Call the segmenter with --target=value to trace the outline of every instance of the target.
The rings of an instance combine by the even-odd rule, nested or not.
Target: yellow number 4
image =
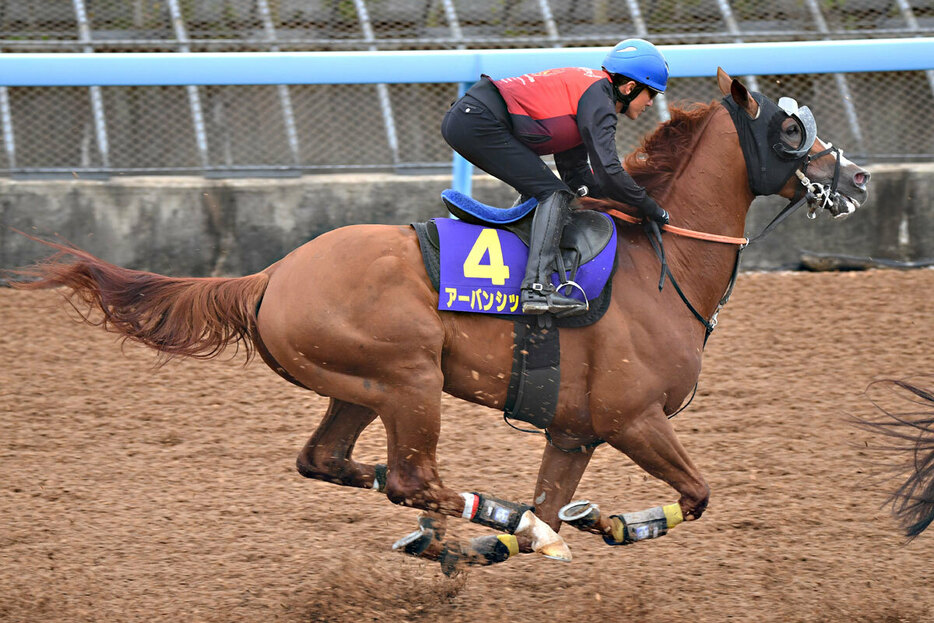
[[[463,266],[464,276],[470,278],[485,278],[490,279],[493,285],[504,285],[509,276],[509,267],[504,263],[502,250],[497,230],[493,229],[483,229],[477,239],[466,259]],[[481,264],[481,260],[488,255],[489,264]]]

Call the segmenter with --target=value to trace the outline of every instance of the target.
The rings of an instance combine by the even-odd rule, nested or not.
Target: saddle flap
[[[562,252],[565,256],[566,266],[576,263],[571,255],[579,254],[579,261],[582,265],[592,260],[605,248],[612,238],[614,230],[614,225],[610,219],[598,212],[587,210],[578,210],[573,212],[570,221],[564,228],[560,245]]]

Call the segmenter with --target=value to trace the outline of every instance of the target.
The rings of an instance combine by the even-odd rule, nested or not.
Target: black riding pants
[[[445,115],[441,128],[442,135],[451,147],[471,163],[493,176],[507,183],[523,195],[536,197],[540,202],[556,191],[571,191],[568,187],[543,161],[540,157],[512,134],[508,125],[502,119],[505,115],[505,103],[499,116],[489,109],[487,105],[468,93],[455,103]]]

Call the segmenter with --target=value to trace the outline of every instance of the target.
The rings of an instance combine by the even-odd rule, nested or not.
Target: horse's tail
[[[889,497],[895,516],[900,522],[909,541],[919,535],[934,522],[934,393],[909,382],[892,380],[875,382],[871,387],[882,385],[901,393],[911,406],[907,411],[894,411],[883,407],[874,399],[874,403],[887,417],[883,420],[859,420],[858,424],[864,429],[882,432],[891,442],[880,449],[898,452],[903,457],[892,466],[897,473],[909,473],[908,477]]]
[[[122,336],[124,340],[136,341],[158,350],[164,357],[163,362],[177,356],[207,359],[218,356],[229,346],[243,344],[248,360],[255,352],[254,339],[258,306],[270,277],[264,272],[238,278],[176,278],[124,268],[111,264],[73,246],[44,240],[23,234],[56,250],[55,255],[29,267],[12,272],[20,278],[10,284],[18,289],[68,288],[67,299],[85,321]],[[95,319],[94,308],[103,312],[103,319]]]

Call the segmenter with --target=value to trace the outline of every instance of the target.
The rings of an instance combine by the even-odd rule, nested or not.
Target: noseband
[[[814,219],[823,210],[831,207],[836,200],[842,157],[842,151],[830,144],[828,148],[813,155],[807,154],[802,166],[794,172],[805,190],[805,197],[809,206],[808,219]],[[806,175],[807,169],[810,163],[830,153],[834,155],[835,159],[834,172],[830,186],[819,182],[812,182]]]

